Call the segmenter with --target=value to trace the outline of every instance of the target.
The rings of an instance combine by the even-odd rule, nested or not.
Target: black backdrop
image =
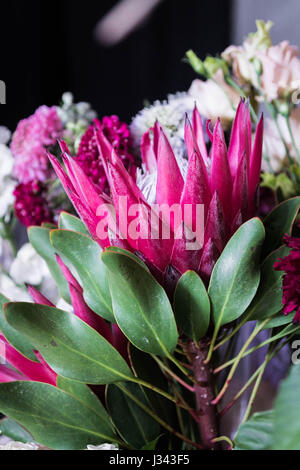
[[[1,22],[0,26],[1,60],[0,79],[5,81],[7,86],[7,104],[0,107],[0,125],[6,125],[13,129],[21,118],[28,116],[41,104],[56,104],[64,91],[73,91],[77,101],[85,100],[91,102],[101,115],[116,113],[123,119],[128,120],[142,107],[144,99],[152,100],[165,97],[167,93],[187,89],[194,76],[193,71],[185,64],[181,60],[186,50],[193,47],[203,58],[207,52],[213,54],[221,51],[229,44],[230,32],[230,0],[165,0],[147,21],[134,33],[121,44],[112,48],[105,48],[96,43],[93,36],[94,27],[103,14],[117,2],[113,0],[27,0],[11,0],[1,4]]]

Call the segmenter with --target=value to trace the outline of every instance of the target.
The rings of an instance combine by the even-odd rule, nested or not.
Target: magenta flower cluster
[[[101,122],[96,119],[94,125],[90,126],[82,138],[76,160],[79,165],[93,183],[100,193],[108,191],[108,185],[107,176],[105,172],[99,149],[99,144],[96,136],[95,129],[100,130],[118,154],[127,170],[132,167],[135,168],[135,158],[132,152],[132,140],[129,128],[126,123],[121,122],[118,116],[104,117]]]
[[[291,250],[288,256],[278,261],[275,265],[275,269],[279,271],[284,271],[285,273],[283,280],[283,309],[285,316],[295,312],[294,323],[300,323],[300,238],[297,238],[286,235],[285,239],[285,243]]]
[[[36,181],[32,181],[25,184],[21,184],[16,187],[14,192],[15,200],[15,212],[17,217],[22,224],[27,227],[34,225],[39,226],[46,222],[53,223],[53,213],[49,206],[47,199],[47,191],[44,183]]]

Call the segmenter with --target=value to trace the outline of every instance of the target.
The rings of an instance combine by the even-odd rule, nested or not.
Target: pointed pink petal
[[[227,155],[227,150],[223,130],[219,119],[214,130],[212,150],[211,151],[211,183],[210,183],[212,194],[217,192],[226,218],[231,219],[231,203],[232,181]]]
[[[211,239],[213,241],[219,252],[222,252],[228,240],[229,230],[226,224],[224,215],[219,199],[217,192],[216,192],[213,197],[210,205],[205,230],[205,244]]]
[[[249,183],[249,195],[251,199],[255,195],[260,179],[262,162],[263,142],[264,121],[264,117],[262,116],[257,127],[255,141],[253,151],[251,158],[250,166]]]
[[[191,241],[186,239],[185,234],[183,228],[181,228],[180,239],[177,235],[177,239],[175,239],[174,244],[171,260],[171,265],[175,267],[178,272],[182,275],[189,270],[197,271],[199,266],[200,258],[201,260],[202,247],[198,250],[187,250],[187,245]],[[178,235],[179,230],[177,234]]]
[[[196,139],[196,140],[200,153],[206,163],[208,160],[208,155],[205,140],[202,121],[201,116],[198,110],[197,106],[195,106],[193,114],[193,127]]]
[[[47,383],[52,385],[56,385],[56,379],[54,380],[53,374],[50,374],[49,371],[44,368],[42,364],[36,363],[24,357],[7,342],[4,337],[0,336],[0,341],[4,342],[5,346],[5,358],[7,362],[20,372],[29,378],[30,380],[40,382]]]
[[[231,172],[232,177],[234,178],[238,169],[239,164],[242,157],[245,152],[246,152],[247,165],[249,166],[251,146],[251,121],[249,109],[249,104],[242,99],[239,105],[233,125],[232,132],[228,154],[228,156]]]
[[[118,326],[119,325],[113,324],[112,327],[112,338],[113,336],[112,344],[114,347],[128,363],[129,360],[128,353],[128,340]]]
[[[220,253],[218,249],[212,239],[209,239],[206,244],[203,251],[201,260],[199,268],[199,273],[204,283],[208,284],[211,275],[214,267],[220,255]]]
[[[111,340],[111,333],[109,328],[105,321],[88,307],[84,299],[83,294],[83,289],[74,277],[69,269],[63,262],[59,256],[57,256],[57,261],[65,278],[68,282],[69,288],[72,304],[74,310],[74,314],[91,327],[100,333],[104,337],[109,341]]]
[[[23,375],[20,374],[12,370],[6,366],[2,365],[0,365],[0,383],[8,383],[18,381],[28,381],[29,379]]]
[[[157,164],[156,159],[151,141],[150,135],[150,131],[147,131],[142,138],[141,147],[142,160],[146,168],[149,173],[153,173],[157,168]]]
[[[184,181],[177,163],[175,156],[167,138],[162,129],[161,129],[158,149],[157,168],[158,175],[157,180],[157,196],[156,201],[158,205],[166,204],[171,207],[175,204],[179,204],[180,202],[184,186]]]
[[[55,305],[38,291],[37,289],[31,286],[27,285],[27,289],[33,300],[36,304],[48,306],[53,307],[55,307]]]
[[[207,170],[203,161],[200,155],[194,150],[193,150],[190,156],[187,176],[181,201],[182,210],[183,212],[186,205],[192,205],[194,210],[193,211],[195,216],[195,205],[204,205],[205,213],[205,220],[207,215],[211,199],[211,194],[208,175]],[[195,229],[196,225],[194,219],[192,222],[192,228]],[[184,221],[187,223],[189,222],[186,220]]]
[[[238,212],[241,212],[243,220],[244,222],[247,218],[248,206],[248,172],[247,157],[245,151],[239,164],[234,182],[232,196],[232,213],[234,218]]]

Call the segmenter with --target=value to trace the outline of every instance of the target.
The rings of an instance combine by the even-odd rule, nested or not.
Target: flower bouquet
[[[62,107],[40,108],[35,115],[20,123],[11,140],[10,149],[3,144],[1,159],[9,164],[5,188],[16,185],[9,203],[15,206],[2,217],[3,239],[12,237],[12,221],[16,216],[28,229],[29,243],[3,273],[15,289],[2,289],[0,319],[0,410],[6,417],[0,424],[1,433],[33,449],[41,445],[52,450],[117,449],[130,450],[231,450],[300,449],[300,401],[297,389],[300,379],[297,350],[300,327],[300,242],[297,218],[300,205],[299,180],[299,151],[296,121],[299,109],[294,101],[299,85],[295,84],[300,66],[298,51],[286,42],[272,47],[269,23],[257,22],[258,30],[239,47],[232,46],[220,56],[202,61],[190,50],[186,55],[191,64],[206,80],[196,80],[188,93],[180,93],[143,109],[128,127],[115,116],[98,119],[88,104],[75,105],[70,94],[64,95]],[[280,375],[284,379],[276,393],[276,399],[261,411],[258,398],[267,393],[263,382],[283,353],[288,363]],[[264,119],[258,112],[263,101],[271,116],[264,134]],[[57,288],[44,287],[42,277],[52,278]],[[253,371],[248,367],[253,357],[257,363]],[[16,287],[26,299],[15,297]],[[8,448],[18,448],[22,445],[9,443]]]

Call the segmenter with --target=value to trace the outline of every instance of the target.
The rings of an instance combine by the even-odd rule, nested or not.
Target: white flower
[[[115,445],[109,444],[102,444],[104,445],[97,446],[89,445],[87,446],[87,450],[97,451],[101,450],[106,451],[115,451],[119,450]]]
[[[6,217],[5,216],[10,206],[12,206],[12,205],[14,201],[14,197],[13,193],[15,188],[15,183],[11,180],[8,178],[1,181],[0,182],[0,218]]]
[[[269,157],[271,166],[273,171],[277,172],[281,171],[288,162],[286,151],[277,129],[275,122],[271,119],[267,119],[266,122],[264,136],[264,153]],[[292,131],[298,148],[300,149],[300,108],[296,108],[291,112],[290,121]],[[287,146],[292,157],[296,160],[296,156],[294,148],[292,144],[291,137],[284,117],[280,115],[278,117],[278,123]],[[264,160],[263,165],[263,171],[271,171],[269,166]]]
[[[231,87],[225,82],[222,70],[220,68],[215,75],[213,80],[210,79],[206,81],[198,79],[194,80],[190,89],[189,93],[197,105],[200,114],[216,123],[217,119],[220,118],[223,126],[225,129],[230,126],[235,116],[236,110],[240,100],[240,95]]]
[[[11,151],[7,146],[2,143],[0,143],[0,181],[4,180],[5,177],[13,175],[12,174],[12,172],[14,164],[14,159]]]
[[[17,284],[22,284],[27,283],[33,285],[38,285],[42,283],[44,277],[49,276],[49,271],[47,266],[44,260],[38,255],[34,249],[31,244],[27,243],[20,249],[18,253],[16,258],[11,265],[10,274]]]
[[[74,313],[73,307],[64,300],[60,298],[56,305],[56,308],[61,310],[66,311],[64,312]]]
[[[19,287],[13,282],[13,280],[3,273],[0,272],[0,292],[2,293],[8,298],[13,301],[24,302],[32,302],[32,300],[28,293],[27,294],[26,290]]]
[[[0,144],[4,144],[5,145],[10,141],[11,137],[11,133],[9,129],[4,126],[0,126]]]
[[[135,146],[139,149],[142,137],[148,130],[154,126],[157,120],[164,129],[177,158],[187,158],[187,153],[184,138],[185,118],[186,114],[191,115],[196,101],[186,93],[178,93],[175,95],[169,95],[167,100],[162,102],[157,101],[151,106],[142,110],[132,121],[130,128],[134,141]]]
[[[25,444],[20,442],[10,442],[4,445],[0,445],[0,451],[34,451],[38,450],[39,447],[36,444],[32,443]]]

